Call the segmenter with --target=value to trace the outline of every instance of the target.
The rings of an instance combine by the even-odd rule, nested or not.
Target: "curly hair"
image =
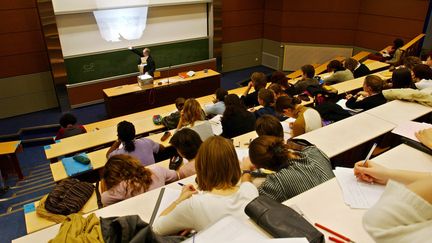
[[[113,156],[109,159],[105,166],[103,174],[103,178],[108,190],[117,185],[124,180],[127,184],[126,193],[124,194],[128,194],[130,189],[130,195],[136,195],[143,191],[147,191],[152,181],[151,175],[152,175],[151,171],[142,165],[140,161],[129,155],[122,154]]]

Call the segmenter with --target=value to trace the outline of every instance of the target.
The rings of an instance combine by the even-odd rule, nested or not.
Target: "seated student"
[[[263,115],[256,121],[255,130],[259,137],[260,136],[266,135],[271,136],[273,136],[281,138],[284,138],[284,131],[280,121],[275,117],[271,115]]]
[[[385,190],[381,197],[375,205],[366,212],[363,218],[363,226],[376,242],[427,242],[431,240],[432,224],[432,176],[430,172],[420,172],[390,169],[370,161],[365,162],[361,161],[355,164],[354,173],[357,178],[364,181],[387,185]],[[428,147],[432,149],[432,129],[427,129],[416,134],[417,138]]]
[[[193,127],[197,121],[204,121],[205,119],[205,114],[200,105],[195,99],[191,98],[186,100],[183,109],[180,114],[180,117],[177,129],[179,129],[185,126],[188,126]]]
[[[364,64],[357,61],[356,59],[352,58],[346,58],[344,62],[344,65],[346,69],[350,70],[353,74],[354,78],[365,76],[371,73],[371,72],[368,67]]]
[[[222,115],[225,110],[225,106],[224,101],[225,96],[229,93],[225,90],[221,88],[218,88],[215,93],[215,100],[212,102],[215,104],[210,105],[206,105],[204,109],[206,115]]]
[[[188,128],[183,128],[174,134],[170,140],[170,144],[176,149],[178,154],[183,158],[183,164],[178,171],[179,179],[182,179],[192,175],[196,174],[195,167],[195,158],[200,147],[202,143],[200,136],[194,131]]]
[[[404,44],[403,40],[399,38],[398,38],[393,41],[393,45],[386,49],[378,53],[370,54],[367,59],[377,60],[378,61],[385,62],[389,60],[392,60],[392,62],[397,61],[395,62],[400,62],[400,57],[401,59],[402,52],[400,49]]]
[[[254,114],[257,119],[262,116],[266,114],[275,116],[280,117],[276,112],[274,108],[275,99],[274,92],[268,89],[261,89],[258,94],[258,98],[259,104],[263,107],[255,111],[254,110]]]
[[[432,87],[432,70],[428,65],[424,64],[417,64],[413,69],[415,86],[420,90],[421,90]]]
[[[252,107],[257,106],[259,105],[258,100],[258,94],[259,90],[266,87],[267,83],[267,79],[264,73],[258,72],[254,72],[251,77],[251,81],[249,83],[247,88],[244,93],[241,97],[241,99],[246,107]],[[249,90],[253,87],[255,91],[249,94]]]
[[[405,66],[407,68],[412,71],[416,65],[421,64],[422,64],[421,59],[419,57],[413,56],[407,56],[409,57],[404,58],[403,62],[403,66]]]
[[[426,56],[426,60],[422,63],[428,65],[431,69],[432,67],[432,52],[429,52]]]
[[[334,177],[330,160],[323,152],[313,145],[302,146],[291,142],[285,144],[282,138],[278,137],[264,135],[257,138],[252,141],[249,147],[250,165],[246,159],[242,163],[242,169],[247,170],[252,170],[262,168],[277,172],[267,176],[265,181],[259,186],[258,190],[261,195],[265,195],[279,202],[283,202],[326,181]]]
[[[407,68],[398,68],[393,71],[392,76],[391,83],[392,83],[391,87],[394,89],[411,88],[415,88],[415,86],[412,79],[411,71]]]
[[[81,125],[77,124],[77,119],[73,114],[69,113],[64,113],[61,117],[59,122],[61,126],[61,127],[57,134],[55,138],[55,140],[63,139],[64,138],[73,136],[87,132],[85,128]]]
[[[275,101],[278,97],[282,96],[286,96],[287,95],[282,88],[281,85],[280,85],[276,83],[271,83],[273,84],[269,85],[268,90],[269,90],[273,91],[275,97]]]
[[[156,219],[153,225],[154,231],[159,234],[164,235],[174,234],[184,229],[192,229],[199,232],[225,216],[231,215],[241,220],[245,220],[248,218],[244,211],[246,205],[253,199],[258,196],[258,192],[256,188],[252,183],[242,181],[250,178],[249,174],[242,175],[237,155],[231,141],[220,136],[216,136],[208,139],[202,144],[198,152],[195,163],[196,171],[196,181],[198,185],[198,190],[192,185],[184,185],[181,195],[166,209],[161,213],[160,217]],[[242,183],[238,184],[241,179]],[[203,192],[198,193],[199,190]]]
[[[150,165],[155,163],[154,154],[164,149],[163,145],[156,143],[152,140],[144,137],[143,138],[135,139],[135,128],[133,124],[127,121],[121,121],[117,126],[117,133],[118,139],[110,148],[107,152],[106,156],[109,158],[115,155],[123,154],[127,154],[132,156],[136,158],[144,165]]]
[[[330,72],[334,72],[330,76],[324,79],[324,83],[327,85],[335,84],[338,83],[349,80],[354,79],[353,73],[349,70],[345,68],[341,62],[337,60],[332,60],[327,66],[327,71]]]
[[[181,97],[180,97],[175,100],[175,105],[177,109],[177,111],[172,113],[169,115],[162,118],[162,124],[169,129],[173,129],[177,128],[180,118],[181,111],[183,110],[185,99]]]
[[[270,82],[273,84],[279,84],[282,89],[286,95],[293,95],[297,94],[295,92],[294,86],[288,82],[288,78],[287,78],[285,73],[281,71],[276,71],[274,72],[273,72],[270,78]]]
[[[286,116],[291,117],[297,120],[291,124],[292,136],[295,137],[308,132],[316,129],[322,127],[322,121],[320,115],[317,111],[312,108],[305,107],[301,105],[301,101],[297,98],[292,98],[285,96],[278,98],[276,102],[276,111]]]
[[[347,100],[346,105],[348,108],[355,109],[359,109],[368,110],[375,107],[386,103],[387,101],[383,95],[382,91],[384,83],[382,79],[378,76],[374,75],[370,75],[365,78],[363,86],[363,90],[355,95],[349,94],[346,97]]]
[[[296,91],[296,94],[299,94],[304,92],[308,86],[315,86],[319,85],[319,81],[318,80],[314,78],[315,74],[315,68],[311,65],[305,65],[301,67],[302,75],[301,79],[294,84],[294,87]]]
[[[133,157],[128,155],[116,155],[109,158],[104,168],[102,179],[105,191],[101,194],[102,205],[106,206],[157,188],[163,186],[167,183],[173,182],[177,180],[177,174],[175,171],[164,168],[157,165],[152,165],[147,168],[144,166],[137,160]]]
[[[224,113],[221,119],[222,128],[223,132],[222,131],[222,136],[228,138],[232,138],[254,130],[255,123],[256,119],[254,114],[247,111],[246,107],[242,103],[238,96],[234,94],[230,94],[226,96],[225,101],[226,108]]]
[[[392,50],[393,54],[390,54],[389,52],[390,59],[385,60],[385,62],[390,64],[394,66],[396,66],[400,65],[402,55],[403,51],[399,48],[403,47],[404,43],[405,42],[401,39],[398,38],[394,40]]]

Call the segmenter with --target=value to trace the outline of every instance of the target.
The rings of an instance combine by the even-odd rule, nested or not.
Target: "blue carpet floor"
[[[8,242],[26,234],[24,216],[22,205],[26,203],[35,201],[44,195],[50,192],[54,184],[49,168],[49,162],[45,157],[43,146],[36,146],[32,147],[25,147],[23,152],[18,154],[19,161],[25,177],[26,181],[19,181],[14,177],[9,177],[5,183],[9,186],[16,186],[0,198],[12,197],[16,194],[15,198],[5,202],[0,202],[0,235],[1,237],[0,242]],[[44,125],[57,124],[61,113],[59,109],[51,109],[0,120],[0,135],[15,133],[21,128]],[[248,79],[253,71],[264,72],[267,76],[274,70],[261,66],[254,67],[222,74],[221,83],[221,87],[227,90],[233,89],[239,87],[239,83]],[[71,112],[76,115],[80,123],[85,124],[103,120],[107,117],[104,104],[97,104],[80,108],[74,109]],[[31,134],[30,137],[45,136],[55,136],[55,131],[42,134]]]

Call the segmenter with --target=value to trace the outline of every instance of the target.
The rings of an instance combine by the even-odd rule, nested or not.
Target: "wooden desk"
[[[404,122],[414,120],[427,114],[432,112],[432,107],[425,106],[417,103],[403,101],[397,100],[392,101],[387,103],[366,111],[364,112],[366,113],[396,125],[399,125]]]
[[[363,243],[374,242],[367,232],[363,229],[362,220],[364,214],[367,210],[357,209],[352,209],[344,203],[341,190],[336,179],[334,178],[326,182],[284,202],[285,205],[294,205],[302,211],[307,219],[312,223],[317,222],[334,230],[350,238],[354,241]],[[399,169],[404,169],[422,171],[432,171],[432,156],[426,154],[420,151],[414,149],[406,145],[400,145],[373,159],[373,160],[390,168]],[[320,230],[326,237],[331,236],[328,232]]]
[[[119,116],[140,111],[165,105],[172,104],[179,96],[186,98],[197,97],[205,95],[213,94],[216,89],[220,87],[220,74],[212,70],[207,70],[209,72],[199,71],[192,77],[184,79],[177,76],[169,77],[170,83],[158,84],[162,79],[154,81],[154,84],[151,84],[141,87],[137,84],[126,85],[103,90],[104,96],[104,100],[108,116],[113,117]]]
[[[349,150],[370,140],[386,133],[390,131],[396,127],[396,125],[371,115],[364,113],[359,114],[342,120],[299,136],[296,138],[304,139],[314,144],[324,152],[330,158]]]
[[[390,64],[382,62],[381,62],[374,60],[369,60],[369,59],[365,61],[362,63],[366,65],[371,72],[372,73],[373,73],[384,70],[384,69],[388,69],[390,66]]]
[[[5,157],[10,161],[11,161],[15,171],[16,172],[19,179],[22,180],[24,177],[22,171],[20,167],[19,161],[17,157],[17,153],[22,151],[21,141],[11,141],[9,142],[4,142],[0,143],[0,156]]]
[[[33,212],[24,213],[26,228],[28,234],[47,228],[56,224],[55,222],[46,219],[38,216],[36,212],[37,211],[31,211]],[[82,209],[81,212],[86,213],[88,213],[94,211],[98,209],[97,201],[96,192],[94,192]],[[35,209],[36,209],[39,204],[39,201],[37,201],[30,204],[33,204]]]
[[[366,51],[360,51],[360,52],[353,56],[352,58],[360,62],[367,58],[371,53]]]

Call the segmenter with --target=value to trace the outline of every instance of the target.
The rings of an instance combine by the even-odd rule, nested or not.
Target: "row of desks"
[[[350,238],[356,242],[360,242],[365,243],[373,241],[362,226],[362,217],[366,210],[352,209],[344,203],[340,187],[337,183],[336,179],[332,179],[324,183],[284,202],[283,204],[290,206],[294,205],[301,210],[307,220],[313,223],[318,222]],[[432,172],[432,157],[426,154],[405,145],[399,145],[399,146],[373,159],[373,160],[390,168]],[[139,215],[141,219],[147,222],[149,221],[158,197],[160,189],[156,189],[151,191],[109,206],[98,210],[94,212],[97,216],[102,217],[122,216],[131,215]],[[11,241],[17,243],[26,242],[45,242],[53,238],[59,232],[60,224],[53,226],[26,236]],[[182,180],[181,182],[194,184],[195,175]],[[165,186],[172,188],[181,189],[176,182]],[[246,221],[262,233],[263,231],[250,220]],[[321,231],[327,236],[327,232]]]

